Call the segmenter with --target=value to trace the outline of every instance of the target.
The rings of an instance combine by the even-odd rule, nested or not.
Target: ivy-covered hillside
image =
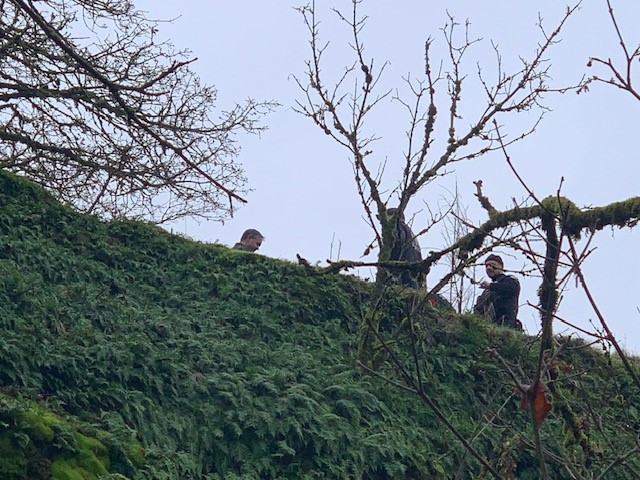
[[[103,222],[60,205],[43,190],[13,176],[0,173],[0,478],[4,480],[159,479],[229,480],[240,479],[406,479],[491,478],[425,401],[407,389],[389,357],[375,375],[356,366],[357,330],[369,291],[368,284],[347,276],[323,274],[308,267],[179,237],[147,224],[128,221]],[[529,420],[504,366],[486,354],[487,347],[495,348],[501,358],[533,370],[537,362],[535,340],[516,332],[492,327],[472,316],[462,317],[427,309],[407,320],[402,297],[384,307],[385,320],[380,324],[403,362],[415,353],[429,366],[421,381],[447,420],[506,478],[540,478]],[[569,451],[576,463],[603,474],[602,479],[637,478],[640,465],[632,454],[614,466],[608,459],[629,443],[618,424],[640,431],[638,394],[615,358],[577,344],[565,350],[551,412],[540,430],[550,456]],[[598,478],[571,476],[560,462],[550,462],[551,478]],[[602,423],[580,424],[594,417],[595,410]]]

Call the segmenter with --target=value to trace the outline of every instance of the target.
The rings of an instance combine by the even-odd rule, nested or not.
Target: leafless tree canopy
[[[238,131],[257,132],[264,128],[257,121],[276,104],[250,100],[227,111],[215,110],[216,90],[205,84],[189,69],[190,59],[167,43],[156,40],[158,23],[148,19],[127,0],[0,0],[0,166],[31,179],[47,188],[59,198],[81,210],[106,217],[131,216],[162,222],[186,216],[214,219],[223,219],[246,192],[243,171],[234,161],[239,151],[233,136]]]
[[[544,197],[533,191],[515,168],[508,153],[510,145],[525,138],[536,129],[537,124],[514,135],[504,132],[517,114],[523,111],[544,112],[544,95],[556,91],[585,91],[594,83],[613,85],[640,100],[631,67],[640,56],[640,47],[632,48],[622,33],[610,0],[606,0],[609,16],[624,55],[622,64],[594,56],[587,64],[611,76],[595,75],[574,87],[551,88],[547,55],[558,39],[563,26],[580,7],[581,1],[568,8],[555,29],[547,33],[540,24],[543,39],[533,54],[521,57],[521,67],[507,73],[496,49],[499,76],[491,83],[479,64],[476,68],[484,97],[480,114],[470,121],[463,119],[462,92],[468,92],[469,79],[463,58],[474,42],[466,30],[463,42],[454,42],[459,25],[452,18],[443,30],[448,57],[437,70],[430,54],[433,39],[426,40],[424,77],[404,80],[410,87],[409,101],[393,96],[407,111],[407,143],[403,157],[403,169],[390,194],[382,179],[386,164],[373,151],[378,135],[369,133],[364,122],[379,112],[377,106],[392,93],[378,90],[385,63],[365,58],[364,39],[367,16],[357,13],[362,0],[351,0],[351,15],[335,10],[338,20],[350,30],[352,55],[334,81],[325,68],[330,44],[320,36],[315,1],[299,9],[307,28],[311,50],[304,75],[295,78],[302,94],[296,110],[314,123],[323,133],[350,152],[356,187],[376,239],[366,250],[379,246],[377,262],[331,261],[326,273],[357,266],[378,266],[375,289],[363,305],[358,333],[358,364],[363,370],[416,395],[482,467],[482,478],[515,478],[500,458],[485,458],[473,443],[477,433],[470,438],[459,431],[442,412],[436,393],[423,382],[432,372],[432,357],[424,355],[421,342],[437,342],[428,329],[438,329],[438,321],[427,315],[429,297],[455,280],[459,299],[466,269],[499,244],[525,256],[527,269],[519,272],[540,278],[537,304],[529,304],[540,313],[540,334],[530,339],[530,348],[537,344],[537,365],[525,373],[520,361],[513,367],[492,347],[485,351],[507,376],[529,411],[532,430],[516,434],[520,447],[533,452],[539,463],[539,479],[550,480],[559,467],[575,479],[640,478],[636,467],[625,462],[639,452],[637,429],[629,421],[618,425],[620,436],[627,439],[625,445],[600,449],[594,462],[587,443],[581,444],[588,460],[581,459],[562,445],[541,438],[541,427],[552,407],[549,398],[555,401],[556,419],[561,418],[564,433],[575,427],[581,438],[588,438],[591,421],[576,413],[584,406],[567,404],[562,397],[562,388],[573,388],[570,377],[558,369],[558,361],[569,344],[553,334],[554,323],[561,323],[575,329],[605,350],[614,349],[635,392],[640,386],[637,364],[623,351],[590,291],[582,266],[593,250],[591,239],[605,227],[636,228],[640,218],[640,197],[633,197],[599,207],[582,208],[562,195],[562,179],[556,193]],[[446,211],[434,213],[417,235],[425,234],[438,222],[454,219],[454,230],[439,250],[432,250],[421,262],[396,262],[391,256],[397,218],[422,189],[464,160],[480,161],[490,151],[500,151],[528,196],[505,209],[497,208],[483,192],[482,180],[475,181],[476,196],[488,219],[481,223],[468,221],[454,203]],[[431,266],[446,257],[451,270],[439,280],[429,282],[429,291],[403,294],[402,290],[389,288],[392,269],[421,269],[427,274]],[[597,319],[590,330],[577,327],[557,314],[563,292],[572,281],[581,286]],[[407,301],[396,331],[380,324],[380,311],[400,296]],[[499,418],[507,399],[495,413],[477,421],[476,433]],[[387,215],[387,202],[395,197],[398,205],[395,214]],[[396,344],[408,338],[410,354],[404,355]],[[609,476],[618,465],[625,466],[624,476]],[[462,469],[451,478],[467,478]],[[445,145],[435,139],[445,136]],[[553,436],[561,437],[560,429]]]
[[[380,91],[380,80],[387,64],[367,57],[364,41],[367,16],[359,13],[360,0],[352,0],[350,14],[334,10],[340,23],[350,31],[352,55],[338,80],[331,82],[323,68],[330,44],[321,35],[315,2],[299,9],[309,33],[311,51],[304,76],[295,77],[302,94],[296,105],[296,111],[307,117],[327,135],[350,152],[356,186],[368,220],[376,237],[379,264],[389,261],[397,219],[386,214],[388,201],[395,197],[397,204],[396,215],[401,216],[407,207],[425,187],[452,170],[461,161],[479,160],[489,152],[499,150],[525,138],[535,130],[537,123],[508,137],[500,132],[500,125],[522,112],[533,111],[544,114],[543,96],[554,90],[548,83],[548,52],[557,42],[562,27],[578,7],[568,8],[556,27],[547,33],[540,23],[541,41],[529,57],[521,56],[519,64],[510,71],[504,70],[500,54],[496,48],[497,77],[492,78],[477,65],[476,83],[483,97],[480,106],[470,118],[463,118],[461,97],[472,79],[467,73],[469,50],[480,41],[470,36],[468,24],[460,25],[452,16],[442,30],[447,56],[440,62],[432,58],[431,49],[434,39],[426,39],[424,54],[424,74],[414,78],[404,78],[409,93],[406,99],[389,91]],[[390,191],[382,178],[387,164],[375,155],[374,145],[379,136],[366,133],[365,123],[379,112],[377,108],[388,96],[400,104],[407,115],[406,143],[402,157],[402,170]],[[430,255],[424,262],[425,269],[454,250],[455,246]],[[417,236],[422,235],[446,216],[447,212],[432,213],[432,221],[418,231]],[[454,266],[454,271],[461,271],[469,262],[467,256]],[[377,283],[385,283],[388,277],[383,269],[378,269]],[[439,289],[449,278],[436,283]],[[446,143],[436,141],[437,137],[446,138]]]

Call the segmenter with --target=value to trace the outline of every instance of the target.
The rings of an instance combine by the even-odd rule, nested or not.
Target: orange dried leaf
[[[539,427],[542,423],[546,417],[549,412],[551,411],[552,407],[546,396],[544,392],[548,390],[545,384],[541,382],[537,382],[536,385],[539,388],[535,388],[535,396],[533,399],[533,416],[535,424]]]

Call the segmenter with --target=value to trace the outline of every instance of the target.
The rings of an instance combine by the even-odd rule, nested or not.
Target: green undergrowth
[[[0,477],[4,480],[80,480],[90,478],[109,478],[109,470],[117,470],[123,472],[133,472],[145,464],[144,449],[130,430],[127,435],[118,437],[117,432],[108,432],[97,427],[93,424],[79,419],[54,413],[43,404],[27,400],[12,393],[0,393]],[[118,478],[127,479],[124,474]]]
[[[200,480],[297,479],[427,479],[478,478],[485,474],[424,401],[398,384],[405,384],[389,353],[378,374],[367,374],[355,366],[357,328],[366,309],[369,286],[353,277],[320,274],[311,268],[172,235],[152,225],[131,221],[103,222],[58,204],[43,190],[10,175],[0,174],[0,420],[1,479],[196,479]],[[485,350],[491,346],[529,372],[536,368],[536,342],[519,333],[490,326],[474,316],[460,317],[432,310],[412,311],[401,294],[386,304],[381,329],[410,371],[414,351],[425,369],[420,379],[431,398],[458,431],[505,472],[505,478],[536,478],[538,463],[532,451],[530,423],[513,390],[513,381]],[[557,398],[569,407],[553,411],[542,434],[549,447],[571,452],[578,461],[605,464],[603,452],[616,447],[615,440],[605,439],[617,422],[589,430],[569,424],[586,418],[603,391],[606,417],[640,427],[637,410],[629,408],[635,391],[615,359],[585,348],[567,349],[565,377],[558,379]],[[572,377],[587,367],[599,375]]]

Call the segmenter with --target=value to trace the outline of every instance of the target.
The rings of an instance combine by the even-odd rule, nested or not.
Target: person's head
[[[489,277],[493,279],[499,275],[504,273],[504,264],[502,259],[499,255],[491,254],[485,260],[485,264],[486,272]]]
[[[387,217],[390,218],[395,214],[398,209],[395,207],[391,207],[386,210]],[[404,214],[401,214],[399,218],[400,221],[404,221]]]
[[[241,236],[240,243],[247,247],[251,251],[256,251],[261,245],[264,239],[264,237],[258,230],[254,229],[247,229]]]

